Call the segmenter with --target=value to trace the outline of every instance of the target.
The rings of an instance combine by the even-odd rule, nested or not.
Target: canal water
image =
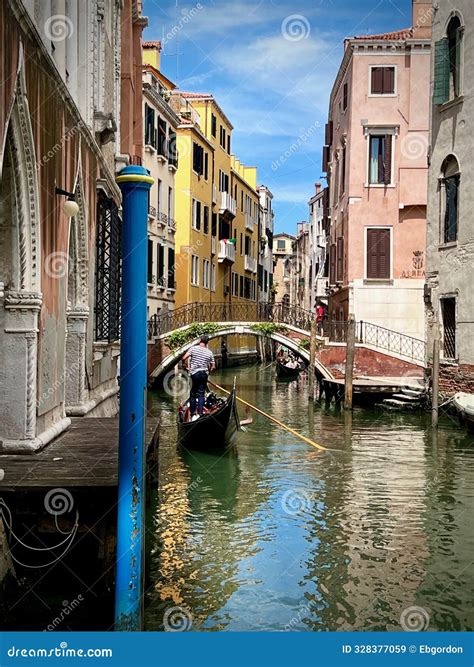
[[[320,451],[254,413],[254,422],[237,435],[235,450],[225,455],[180,452],[176,446],[175,410],[177,399],[162,391],[151,396],[151,410],[161,415],[159,488],[148,510],[146,625],[147,630],[252,631],[391,630],[407,629],[472,630],[474,535],[472,519],[474,491],[474,439],[448,417],[442,418],[437,435],[432,432],[427,414],[386,413],[377,409],[355,408],[352,416],[334,405],[308,405],[307,378],[290,383],[276,383],[274,367],[255,366],[219,371],[212,379],[229,388],[236,374],[239,395],[329,449]]]

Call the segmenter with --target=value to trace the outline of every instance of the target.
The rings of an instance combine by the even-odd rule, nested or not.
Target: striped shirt
[[[190,374],[192,375],[200,371],[209,372],[209,365],[214,362],[214,356],[211,350],[205,347],[199,345],[191,348],[189,352],[190,356]]]

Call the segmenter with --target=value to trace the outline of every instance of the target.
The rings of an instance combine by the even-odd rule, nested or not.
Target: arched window
[[[461,88],[460,84],[461,66],[461,24],[459,19],[457,16],[453,16],[448,25],[447,31],[447,35],[449,54],[449,98],[452,99],[459,96]]]
[[[444,161],[442,167],[441,183],[442,207],[441,206],[442,216],[441,220],[442,228],[442,242],[447,243],[453,242],[457,240],[458,233],[459,205],[460,171],[458,161],[453,155],[449,155]]]

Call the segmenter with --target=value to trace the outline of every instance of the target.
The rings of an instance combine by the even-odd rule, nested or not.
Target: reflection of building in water
[[[347,630],[374,630],[395,629],[399,624],[400,613],[407,607],[416,604],[415,595],[425,576],[424,560],[430,555],[426,534],[425,520],[427,477],[424,461],[426,455],[423,431],[418,433],[411,429],[406,434],[397,429],[386,430],[380,433],[378,442],[374,442],[373,429],[356,428],[352,432],[352,447],[339,457],[328,457],[327,465],[321,468],[328,483],[324,509],[320,517],[315,517],[313,526],[315,539],[321,542],[312,563],[308,564],[312,580],[316,582],[317,590],[312,599],[314,616],[307,619],[307,624],[314,629]]]

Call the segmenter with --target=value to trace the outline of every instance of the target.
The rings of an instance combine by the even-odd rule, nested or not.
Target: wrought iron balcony
[[[235,263],[236,251],[235,244],[229,242],[225,240],[221,240],[219,243],[218,261],[221,263],[227,262],[228,263]]]
[[[220,204],[219,213],[223,215],[227,214],[231,216],[231,217],[235,217],[236,211],[237,206],[236,201],[229,193],[225,192],[220,192]]]

